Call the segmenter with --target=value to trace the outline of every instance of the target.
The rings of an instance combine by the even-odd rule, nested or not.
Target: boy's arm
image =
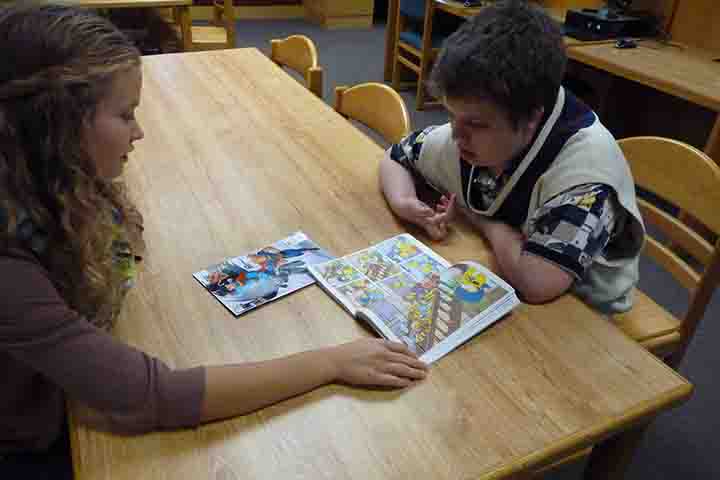
[[[565,293],[570,287],[574,279],[568,272],[541,257],[524,252],[525,239],[521,232],[504,223],[487,220],[482,222],[481,229],[484,236],[490,244],[500,270],[499,274],[516,289],[523,300],[529,303],[543,303],[551,300]]]
[[[540,303],[548,301],[564,293],[575,280],[582,281],[586,270],[598,256],[602,256],[618,224],[622,224],[625,218],[612,188],[603,184],[591,183],[573,187],[555,196],[534,212],[529,220],[530,227],[527,239],[518,231],[504,224],[492,221],[473,219],[485,236],[493,249],[502,274],[529,303]]]
[[[417,198],[417,194],[412,175],[407,169],[390,157],[391,150],[387,149],[380,164],[380,181],[382,190],[391,208],[395,211],[397,205],[399,205],[408,198]]]
[[[434,209],[423,202],[418,198],[412,174],[402,165],[390,157],[391,150],[388,148],[380,165],[380,180],[381,188],[393,212],[401,218],[424,228],[433,240],[440,240],[448,234],[447,225],[454,215],[454,196],[441,198],[441,208]]]

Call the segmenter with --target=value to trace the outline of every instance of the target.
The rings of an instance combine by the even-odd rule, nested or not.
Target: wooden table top
[[[720,111],[720,63],[716,60],[719,54],[692,47],[682,45],[662,43],[654,40],[638,40],[638,48],[626,49],[616,49],[613,43],[586,45],[568,49],[568,56],[572,59],[614,74],[646,85],[656,89],[706,107],[715,111]]]
[[[434,0],[435,4],[435,8],[445,11],[454,15],[466,18],[473,16],[481,10],[484,5],[480,5],[471,7],[465,7],[463,1],[449,0]]]
[[[69,4],[75,4],[83,7],[103,9],[122,8],[155,8],[164,7],[187,6],[191,6],[193,2],[190,0],[69,0]]]
[[[381,149],[254,48],[144,57],[144,93],[138,115],[147,136],[137,146],[126,172],[131,194],[145,216],[147,251],[139,281],[129,295],[115,334],[176,367],[265,359],[371,335],[314,285],[235,319],[190,274],[229,256],[240,255],[301,229],[332,253],[343,255],[405,230],[389,211],[378,188],[377,170]],[[238,478],[268,479],[467,478],[500,478],[525,468],[539,466],[604,438],[634,421],[646,418],[689,397],[692,386],[571,295],[544,306],[520,306],[514,313],[436,364],[425,381],[405,391],[367,391],[334,384],[246,416],[189,430],[125,437],[96,431],[77,420],[71,428],[75,474],[77,479]],[[474,258],[487,264],[488,258],[482,239],[460,223],[446,242],[429,245],[451,261]],[[73,418],[81,418],[84,409],[72,406]]]

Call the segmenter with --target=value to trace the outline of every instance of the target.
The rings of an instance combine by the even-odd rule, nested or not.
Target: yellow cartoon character
[[[487,283],[487,278],[483,273],[472,267],[469,267],[458,279],[458,285],[455,291],[455,295],[463,301],[472,303],[479,302],[483,297],[485,293],[490,287]]]
[[[577,205],[582,208],[590,210],[596,201],[597,196],[597,192],[590,192],[585,194],[577,200]]]
[[[397,242],[398,255],[402,258],[408,258],[413,256],[416,254],[417,250],[416,246],[408,242]]]

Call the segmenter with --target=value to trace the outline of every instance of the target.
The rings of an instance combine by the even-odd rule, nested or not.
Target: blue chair
[[[417,90],[416,99],[416,110],[423,110],[428,103],[424,82],[428,77],[433,60],[447,35],[443,32],[433,32],[433,20],[435,8],[433,0],[400,0],[399,9],[395,31],[392,85],[394,89],[399,90],[416,85]],[[401,65],[418,75],[417,85],[413,82],[403,82]]]

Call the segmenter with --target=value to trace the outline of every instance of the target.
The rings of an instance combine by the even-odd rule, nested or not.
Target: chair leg
[[[401,64],[397,60],[397,56],[396,56],[393,63],[392,77],[392,81],[391,83],[393,88],[398,92],[401,88],[400,74]]]
[[[423,70],[421,66],[421,74],[419,75],[416,94],[416,110],[420,111],[424,110],[425,106],[425,98],[426,94],[425,92],[424,77],[423,73],[424,69]]]
[[[400,54],[399,43],[399,34],[406,24],[402,16],[398,11],[395,28],[393,43],[394,47],[394,51],[392,65],[392,86],[396,91],[401,89],[401,77],[400,75],[401,65],[398,59]]]
[[[683,359],[685,351],[685,348],[682,348],[665,357],[662,359],[666,364],[675,370],[677,370]]]

